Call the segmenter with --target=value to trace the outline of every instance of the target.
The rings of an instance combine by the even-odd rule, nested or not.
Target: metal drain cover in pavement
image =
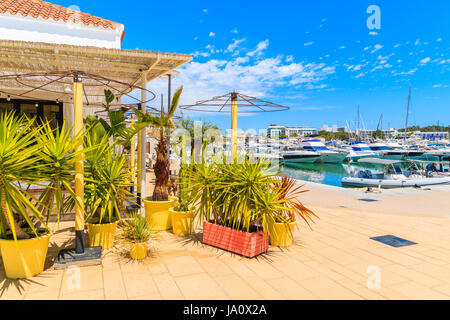
[[[412,245],[417,244],[417,243],[410,241],[391,235],[383,235],[385,236],[371,237],[370,239],[381,242],[381,243],[389,245],[393,247],[400,247]]]
[[[375,202],[380,200],[378,200],[367,198],[363,198],[361,199],[357,199],[360,201],[371,202]]]

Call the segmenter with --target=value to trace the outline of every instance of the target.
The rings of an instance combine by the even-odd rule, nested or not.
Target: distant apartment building
[[[358,129],[356,129],[355,132],[356,135],[361,138],[364,139],[373,137],[373,135],[376,131],[377,130]],[[399,133],[396,129],[392,128],[391,129],[385,130],[381,130],[381,131],[386,138],[389,138],[397,136]]]
[[[281,126],[280,126],[273,124],[268,127],[267,131],[267,135],[272,138],[273,138],[277,136],[296,137],[295,136],[299,137],[303,137],[312,135],[316,135],[318,134],[318,130],[314,128],[310,128],[302,126],[301,127]]]
[[[339,127],[336,125],[332,125],[330,128],[328,125],[324,125],[321,129],[321,131],[334,132],[332,133],[343,132],[348,132],[348,131],[347,127],[343,126],[344,127]]]
[[[416,131],[412,132],[408,132],[408,136],[412,138],[422,139],[427,140],[433,141],[440,140],[448,140],[449,138],[449,132],[429,132]],[[404,132],[400,132],[399,131],[398,136],[402,137],[406,136]]]

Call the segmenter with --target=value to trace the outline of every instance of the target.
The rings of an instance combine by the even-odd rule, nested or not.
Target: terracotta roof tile
[[[31,16],[35,18],[52,19],[56,21],[62,21],[66,22],[70,21],[78,23],[81,22],[86,25],[100,26],[107,28],[115,29],[120,26],[120,24],[98,17],[92,15],[77,11],[54,4],[40,0],[0,0],[0,13],[9,13],[13,15]]]

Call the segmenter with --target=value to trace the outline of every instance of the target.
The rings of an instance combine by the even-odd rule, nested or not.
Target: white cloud
[[[371,46],[368,46],[363,49],[365,51],[369,50]]]
[[[376,36],[374,35],[378,35],[378,33],[373,31],[368,33],[370,34],[368,35]]]
[[[346,47],[345,46],[341,46],[337,49],[345,49]]]
[[[246,39],[244,38],[242,39],[233,39],[233,42],[230,44],[228,46],[225,50],[224,52],[234,52],[236,48],[238,48],[240,43],[244,42]]]
[[[377,45],[374,45],[373,50],[370,51],[371,55],[372,54],[383,48],[384,46],[379,44],[375,44]]]
[[[437,88],[446,87],[444,88],[448,87],[448,85],[438,84],[432,86],[433,88]]]
[[[233,28],[230,32],[234,34],[238,34],[239,32],[240,31],[236,28]]]
[[[395,74],[393,75],[411,75],[415,73],[415,72],[419,69],[415,68],[408,71],[404,72],[393,73]]]
[[[442,41],[442,38],[439,38],[435,41],[439,42]]]
[[[366,75],[364,74],[366,73],[362,72],[355,76],[356,79],[358,79]]]
[[[210,32],[209,35],[209,37],[215,37],[216,34],[214,32]]]
[[[198,40],[198,37],[195,37],[192,39],[197,40]]]
[[[394,48],[400,47],[402,45],[400,44],[396,44],[395,43]]]
[[[286,57],[286,62],[290,62],[294,61],[294,57],[291,55],[290,55]]]
[[[309,46],[313,44],[315,42],[308,42],[303,44],[305,45],[303,46]]]
[[[207,9],[203,9],[202,11],[203,13],[207,13],[209,11]]]
[[[269,44],[269,40],[267,39],[258,43],[256,49],[253,51],[246,53],[250,56],[259,55],[263,53],[261,52],[268,48]]]
[[[428,61],[429,63],[431,59],[429,58],[431,57],[427,57],[425,58],[421,60],[420,59],[420,64],[424,64],[423,65],[428,63]]]
[[[417,46],[418,45],[421,43],[420,39],[416,39],[415,43],[413,44]]]

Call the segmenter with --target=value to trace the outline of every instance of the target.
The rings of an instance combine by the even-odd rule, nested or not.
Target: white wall
[[[64,44],[86,46],[91,46],[121,49],[121,38],[123,30],[123,26],[115,29],[91,26],[87,26],[82,23],[67,23],[63,21],[55,21],[51,18],[47,20],[42,18],[24,17],[19,14],[13,15],[6,13],[0,15],[0,39],[5,40],[13,40]]]

